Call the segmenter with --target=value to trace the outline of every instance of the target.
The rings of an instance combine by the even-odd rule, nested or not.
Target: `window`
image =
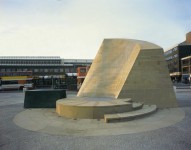
[[[59,69],[54,69],[54,72],[59,72]]]
[[[74,68],[70,68],[71,73],[76,73],[76,69]]]
[[[69,73],[69,68],[65,68],[65,73]]]
[[[64,69],[60,69],[60,72],[64,72]]]
[[[39,72],[39,69],[34,69],[34,72]]]
[[[19,68],[18,70],[17,68],[17,71],[21,71],[23,70]]]
[[[6,69],[7,72],[11,72],[11,69]]]
[[[86,72],[86,68],[80,68],[80,73],[85,73]]]

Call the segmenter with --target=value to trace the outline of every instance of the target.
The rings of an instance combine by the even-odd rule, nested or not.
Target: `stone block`
[[[44,90],[29,90],[25,91],[24,106],[24,108],[56,108],[56,102],[57,100],[62,98],[66,98],[66,90],[60,89],[54,89],[48,90],[42,89]]]

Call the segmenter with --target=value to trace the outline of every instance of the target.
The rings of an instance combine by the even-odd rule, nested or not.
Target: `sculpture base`
[[[58,114],[59,115],[67,118],[80,119],[103,119],[105,114],[112,114],[119,113],[128,112],[133,110],[133,105],[132,107],[131,99],[118,99],[98,98],[81,98],[75,97],[77,98],[69,99],[70,98],[58,100],[56,103],[56,111]]]

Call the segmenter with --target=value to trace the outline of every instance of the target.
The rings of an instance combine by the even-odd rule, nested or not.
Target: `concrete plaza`
[[[185,113],[185,117],[181,121],[166,127],[158,128],[155,130],[130,133],[114,134],[99,134],[95,136],[71,135],[52,134],[48,133],[40,132],[33,131],[22,128],[16,125],[13,120],[17,114],[21,113],[25,110],[23,107],[24,93],[20,91],[0,92],[0,150],[56,150],[97,150],[97,149],[102,150],[137,150],[141,149],[146,150],[190,150],[191,148],[191,96],[191,89],[186,88],[186,89],[176,89],[176,95],[179,106]],[[77,94],[74,92],[68,92],[68,96],[71,97]],[[33,126],[37,126],[40,122],[35,122]]]

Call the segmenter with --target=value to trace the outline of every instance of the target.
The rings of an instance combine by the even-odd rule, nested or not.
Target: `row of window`
[[[167,61],[178,57],[178,54],[175,54],[175,55],[167,57],[166,59]]]
[[[0,72],[0,76],[32,76],[32,72]]]
[[[0,60],[0,64],[61,64],[61,61],[57,60],[37,60],[39,61],[35,60]]]
[[[6,68],[1,68],[3,69],[0,69],[1,72],[11,72],[18,71],[16,72],[28,71],[32,71],[32,69],[28,69],[26,68],[22,69],[18,68],[20,69],[12,68],[13,69],[8,68],[4,69]]]
[[[179,69],[177,68],[172,68],[168,70],[171,72],[169,73],[178,72],[179,72]]]
[[[182,60],[182,64],[185,65],[191,65],[191,58],[190,60],[188,59],[186,60]]]
[[[60,72],[64,72],[64,69],[34,69],[34,72],[47,72],[45,73],[49,72],[53,72],[57,73]]]
[[[19,72],[23,71],[24,72],[28,71],[35,72],[64,72],[64,69],[62,68],[58,68],[60,69],[56,68],[52,69],[47,68],[39,69],[25,69],[27,68],[23,69],[13,69],[15,68],[11,69],[6,69],[2,68],[4,69],[0,69],[1,72],[15,72],[15,71]]]
[[[170,65],[175,65],[179,63],[178,60],[174,60],[176,61],[171,61],[167,63]]]
[[[65,73],[76,73],[76,68],[65,68],[64,71],[65,69]]]
[[[28,72],[26,71],[35,72],[59,72],[72,73],[76,73],[76,68],[52,68],[54,69],[48,68],[43,68],[41,69],[37,68],[33,69],[27,68],[19,69],[21,68],[13,68],[9,69],[11,68],[5,68],[7,69],[3,68],[1,70],[0,68],[0,72],[18,72],[16,73],[21,72]]]
[[[178,50],[178,47],[174,47],[174,48],[165,52],[164,55],[166,56]]]
[[[191,66],[190,68],[188,67],[184,67],[186,68],[182,68],[182,72],[183,74],[190,73],[191,73]]]

